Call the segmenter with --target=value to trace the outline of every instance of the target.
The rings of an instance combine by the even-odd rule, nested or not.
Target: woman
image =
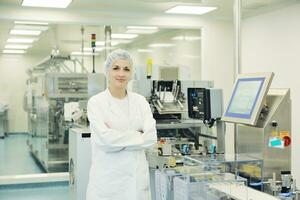
[[[128,52],[120,49],[112,52],[108,57],[105,63],[105,70],[109,83],[109,87],[104,91],[94,96],[89,100],[87,110],[90,123],[92,147],[92,161],[87,192],[87,200],[151,200],[150,192],[149,173],[148,164],[145,155],[144,149],[151,147],[156,143],[157,139],[155,124],[149,104],[143,96],[127,91],[126,88],[133,75],[133,69],[132,60]]]

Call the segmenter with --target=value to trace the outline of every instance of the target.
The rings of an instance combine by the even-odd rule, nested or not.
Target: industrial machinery
[[[289,89],[269,89],[274,73],[257,73],[255,74],[240,74],[237,79],[229,102],[222,119],[228,122],[232,122],[236,124],[236,152],[239,154],[257,154],[264,162],[262,171],[263,177],[262,183],[265,192],[272,193],[278,193],[278,185],[273,183],[282,178],[282,187],[281,191],[287,193],[291,192],[291,181],[285,181],[287,176],[282,176],[283,173],[291,171],[291,106],[290,93]]]
[[[82,200],[86,198],[86,192],[88,181],[89,174],[89,170],[91,165],[91,140],[90,142],[91,135],[90,131],[87,127],[85,128],[71,128],[69,137],[69,168],[70,182],[69,180],[70,188],[70,199],[75,200]]]
[[[183,81],[175,80],[171,81],[155,80],[144,80],[142,81],[136,81],[133,85],[134,90],[147,98],[152,108],[154,119],[155,117],[157,123],[158,137],[161,138],[186,138],[195,142],[195,149],[198,150],[202,147],[208,150],[210,145],[211,144],[215,145],[217,151],[221,153],[224,152],[224,124],[220,120],[222,113],[222,90],[212,89],[213,83],[209,81]],[[201,100],[207,104],[202,108],[212,105],[211,109],[198,111],[205,114],[205,118],[190,114],[193,108],[196,113],[195,109],[203,109],[199,107]],[[210,92],[217,95],[212,95],[208,92],[198,97],[190,98],[192,94],[192,91],[197,89],[201,89],[205,91],[216,91],[216,93]],[[213,126],[215,121],[220,121]],[[200,138],[200,144],[198,139],[198,138]],[[211,97],[211,103],[209,97]]]
[[[74,112],[76,110],[70,110],[70,102],[76,103],[78,101],[87,99],[87,74],[71,73],[46,73],[41,75],[40,75],[33,78],[28,81],[28,88],[31,90],[27,93],[29,100],[27,103],[29,119],[29,132],[30,136],[28,142],[31,151],[34,156],[39,162],[45,170],[50,172],[57,171],[68,171],[68,135],[69,128],[73,126],[74,122],[71,117],[67,115],[68,111]]]
[[[4,139],[5,135],[6,133],[7,135],[8,129],[8,105],[6,104],[0,103],[0,139]]]
[[[157,174],[169,168],[176,168],[184,165],[184,156],[191,155],[215,155],[219,153],[224,153],[225,146],[224,143],[224,124],[221,120],[223,106],[222,99],[222,90],[213,88],[213,82],[209,81],[158,80],[139,80],[133,83],[133,90],[145,96],[149,102],[152,109],[153,115],[156,120],[156,126],[159,139],[155,148],[147,151],[147,158],[149,162],[152,195],[152,199],[167,199],[165,198],[156,198],[155,195],[159,191],[158,184]]]
[[[86,108],[88,97],[88,91],[96,91],[90,88],[96,88],[100,87],[105,88],[105,78],[103,74],[95,74],[91,75],[86,73],[87,71],[82,68],[82,73],[76,73],[76,65],[77,61],[66,57],[52,57],[44,61],[40,64],[32,68],[28,73],[30,76],[27,82],[27,90],[24,105],[25,110],[28,112],[29,134],[28,145],[32,154],[47,172],[55,172],[68,171],[68,165],[69,161],[68,156],[69,128],[77,126],[87,127],[87,122]],[[95,86],[92,84],[98,84],[101,86]],[[97,76],[100,78],[92,78]]]
[[[215,120],[219,120],[221,115],[222,115],[222,92],[220,89],[206,88],[188,88],[188,113],[190,118],[203,120],[201,121],[212,126],[215,121]]]
[[[264,200],[268,199],[273,200],[277,199],[277,198],[254,189],[248,187],[248,179],[239,176],[243,165],[254,166],[261,170],[263,161],[253,156],[243,155],[234,156],[236,155],[227,156],[223,155],[211,155],[209,156],[184,156],[184,165],[171,168],[159,169],[155,170],[155,195],[151,199],[162,200],[188,200],[192,199],[197,200],[217,200],[221,199],[234,200],[248,200],[252,199],[259,200]],[[260,172],[249,171],[254,176],[261,176]]]

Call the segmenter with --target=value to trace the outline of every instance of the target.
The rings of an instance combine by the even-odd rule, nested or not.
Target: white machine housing
[[[69,134],[69,166],[70,182],[69,180],[70,188],[70,199],[75,200],[82,200],[86,199],[86,192],[89,176],[89,172],[91,164],[91,143],[90,138],[91,134],[89,128],[71,128]]]

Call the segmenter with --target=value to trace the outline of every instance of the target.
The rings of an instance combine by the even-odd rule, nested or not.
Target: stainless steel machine
[[[34,156],[39,162],[45,170],[50,172],[57,171],[68,171],[68,129],[74,125],[74,121],[65,118],[65,103],[76,102],[87,99],[87,74],[71,73],[46,73],[30,79],[27,86],[31,89],[28,93],[28,97],[31,101],[27,101],[29,120],[29,132],[30,136],[28,142],[31,151]]]
[[[69,133],[69,128],[78,126],[87,127],[86,107],[89,93],[93,94],[97,88],[105,88],[106,82],[103,74],[88,74],[86,70],[81,65],[81,73],[77,73],[76,70],[80,62],[69,57],[51,56],[51,58],[45,60],[28,71],[29,77],[27,84],[27,91],[24,100],[24,109],[28,112],[29,134],[28,145],[32,154],[46,171],[51,172],[55,172],[68,171],[68,167],[69,161],[68,157]]]
[[[5,134],[7,134],[8,130],[8,105],[6,104],[0,103],[0,139],[4,139],[5,138]]]
[[[89,128],[85,127],[86,128],[70,128],[69,153],[69,166],[70,182],[69,180],[70,188],[70,199],[75,200],[84,200],[86,197],[86,192],[88,181],[89,174],[89,170],[91,165],[91,143],[90,139],[91,135]]]
[[[291,108],[290,89],[269,89],[274,73],[257,73],[255,74],[240,74],[235,83],[231,98],[225,111],[222,119],[236,124],[236,153],[241,154],[255,154],[264,161],[262,172],[263,176],[262,184],[265,192],[272,193],[276,196],[280,194],[287,195],[285,199],[295,199],[296,192],[292,185],[292,181],[285,181],[286,177],[290,177],[291,171]],[[281,179],[282,187],[278,187],[278,183]]]
[[[148,100],[152,109],[154,118],[156,119],[157,124],[158,136],[161,140],[160,144],[164,143],[164,141],[171,146],[175,147],[184,154],[182,150],[183,148],[187,149],[191,148],[194,152],[206,154],[208,153],[217,152],[221,153],[224,152],[224,123],[220,121],[222,113],[222,90],[213,89],[213,83],[209,81],[192,81],[172,80],[168,81],[160,80],[140,80],[133,83],[133,90],[145,96]],[[201,113],[201,115],[194,115],[195,112]]]
[[[164,198],[156,197],[159,191],[157,174],[168,168],[174,168],[183,165],[184,156],[191,155],[214,155],[218,153],[224,153],[225,146],[224,141],[225,136],[224,123],[220,120],[223,112],[222,97],[222,90],[213,88],[213,82],[209,81],[194,81],[172,80],[167,81],[163,80],[140,80],[133,83],[133,90],[145,96],[149,102],[152,109],[153,115],[156,120],[157,126],[157,130],[159,141],[154,149],[147,151],[147,158],[149,162],[152,195],[152,199],[166,199],[167,193]],[[169,187],[173,187],[171,183]]]

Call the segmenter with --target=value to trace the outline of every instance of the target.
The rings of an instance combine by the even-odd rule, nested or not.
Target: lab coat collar
[[[129,120],[131,120],[133,116],[134,112],[136,108],[135,101],[134,103],[133,93],[128,91],[127,89],[127,93],[129,105],[129,116],[125,116],[124,114],[125,117],[129,117]],[[111,94],[108,88],[104,91],[106,96],[108,100],[109,107],[111,111],[112,112],[116,114],[120,113],[118,108],[114,107],[112,103],[114,97]]]

